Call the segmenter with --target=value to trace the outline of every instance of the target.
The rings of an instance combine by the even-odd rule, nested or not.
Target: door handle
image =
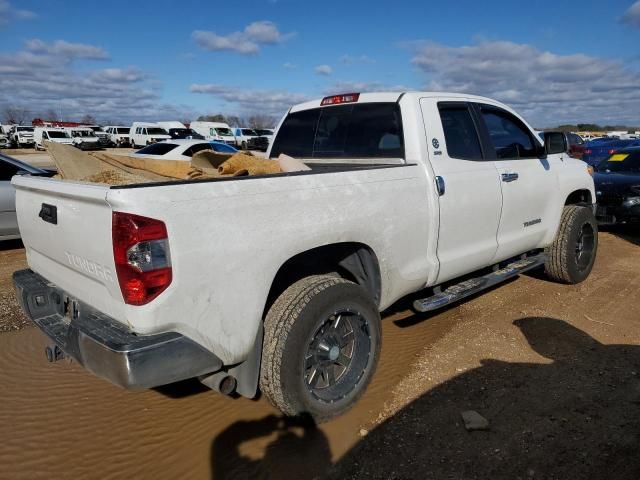
[[[443,196],[445,193],[445,182],[442,176],[436,176],[435,178],[436,188],[439,196]]]
[[[501,176],[503,182],[511,182],[516,181],[519,177],[518,173],[502,173]]]

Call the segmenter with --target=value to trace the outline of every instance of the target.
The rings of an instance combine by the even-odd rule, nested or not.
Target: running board
[[[508,264],[504,267],[485,275],[469,279],[449,287],[443,291],[426,298],[414,301],[413,306],[414,310],[421,313],[436,310],[457,301],[482,291],[527,271],[543,265],[546,259],[546,254],[542,252],[538,254],[514,261]]]

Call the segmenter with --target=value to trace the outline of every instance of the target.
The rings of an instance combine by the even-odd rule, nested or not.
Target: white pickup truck
[[[346,411],[362,395],[374,372],[381,344],[380,313],[408,293],[425,292],[413,305],[419,313],[437,309],[532,268],[544,266],[550,279],[575,284],[589,276],[597,251],[597,226],[593,217],[594,185],[586,164],[567,155],[562,133],[545,135],[545,146],[523,119],[506,106],[486,98],[460,94],[407,92],[338,95],[294,106],[281,121],[267,156],[275,159],[282,153],[304,160],[310,171],[260,176],[117,186],[78,183],[26,176],[15,177],[18,219],[30,269],[13,274],[18,297],[26,313],[52,341],[47,353],[52,361],[68,354],[96,374],[126,388],[148,388],[196,376],[212,389],[253,397],[259,388],[285,415],[309,414],[320,422]]]

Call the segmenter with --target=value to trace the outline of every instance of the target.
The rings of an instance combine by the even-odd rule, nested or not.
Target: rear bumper
[[[137,335],[120,323],[85,304],[71,298],[64,292],[30,269],[13,273],[13,279],[19,303],[27,315],[56,346],[94,374],[126,389],[144,389],[167,384],[217,371],[222,367],[222,362],[215,355],[188,338],[176,332],[171,332],[149,335]]]

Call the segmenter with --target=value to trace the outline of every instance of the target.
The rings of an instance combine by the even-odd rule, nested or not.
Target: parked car
[[[412,305],[419,312],[432,311],[484,290],[528,270],[543,266],[552,280],[576,285],[588,277],[596,257],[598,237],[593,211],[595,196],[593,180],[584,162],[568,157],[563,134],[548,133],[543,144],[528,124],[509,107],[490,99],[466,94],[423,92],[380,92],[331,96],[295,106],[288,111],[266,156],[273,161],[285,153],[309,167],[294,174],[114,186],[16,176],[18,217],[27,251],[29,268],[13,275],[20,305],[51,342],[52,360],[68,355],[96,374],[126,388],[148,388],[194,377],[216,391],[254,397],[259,384],[264,396],[286,415],[309,415],[317,421],[326,421],[346,411],[362,396],[374,373],[382,344],[380,313],[408,294],[434,287]],[[65,310],[55,300],[65,299]]]
[[[78,148],[84,150],[93,150],[102,148],[102,143],[95,133],[93,129],[89,127],[65,127],[65,129],[70,135],[72,139],[72,144]]]
[[[236,146],[244,150],[251,149],[255,148],[255,141],[259,136],[255,130],[248,128],[234,128],[233,132],[236,139]]]
[[[73,139],[68,131],[64,128],[52,127],[43,127],[39,126],[34,129],[35,148],[38,150],[44,150],[46,147],[45,142],[49,141],[57,143],[68,144],[73,144]]]
[[[640,140],[620,140],[618,139],[605,137],[600,139],[590,141],[585,144],[583,154],[582,160],[595,167],[603,160],[607,158],[614,153],[623,148],[636,146],[640,146]]]
[[[594,176],[597,200],[596,218],[602,224],[628,223],[640,221],[640,147],[632,147],[618,150],[598,165]]]
[[[134,122],[130,128],[129,137],[133,148],[138,148],[165,140],[171,139],[170,135],[156,123],[152,123]]]
[[[12,144],[15,148],[30,148],[35,145],[35,141],[33,136],[34,128],[33,126],[17,125],[13,128],[10,139]]]
[[[193,155],[199,151],[204,150],[212,150],[224,153],[237,153],[236,149],[222,142],[209,142],[201,140],[178,139],[176,140],[169,140],[160,142],[150,145],[130,154],[130,156],[162,159],[179,160],[190,160]]]
[[[105,126],[104,129],[108,136],[110,146],[121,147],[128,147],[131,145],[130,136],[129,138],[130,127],[122,126]]]
[[[221,141],[230,145],[237,146],[237,141],[231,129],[228,124],[221,122],[195,121],[190,124],[190,128],[203,135],[206,140],[210,140]]]
[[[87,127],[92,129],[95,135],[98,139],[98,143],[103,147],[109,146],[110,142],[109,134],[105,131],[104,127],[97,125],[83,125],[83,127]]]
[[[0,153],[0,241],[20,238],[20,234],[17,221],[15,203],[15,190],[11,183],[11,178],[16,175],[27,173],[46,176],[50,176],[54,173],[30,165],[26,163],[6,155]]]

